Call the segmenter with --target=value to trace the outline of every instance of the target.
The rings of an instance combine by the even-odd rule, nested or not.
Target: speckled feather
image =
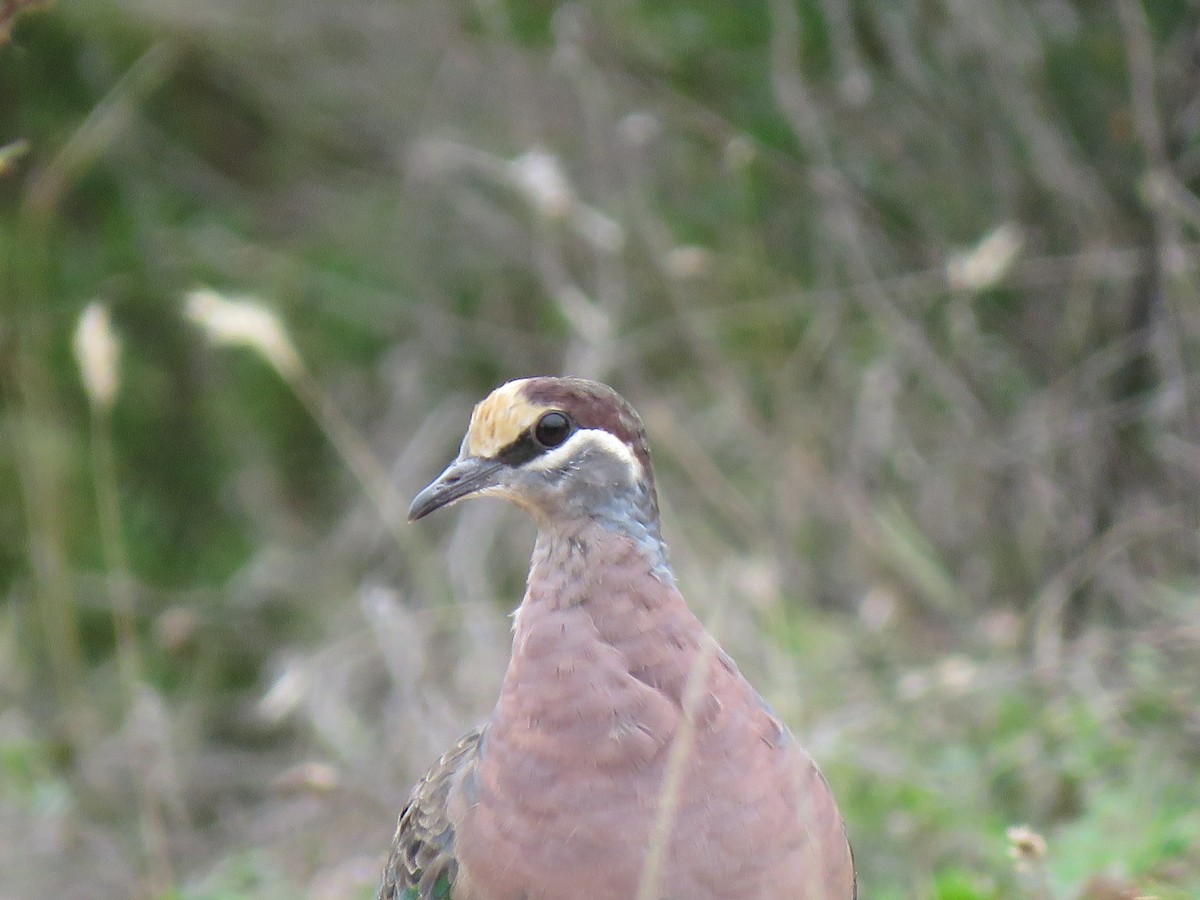
[[[457,871],[453,827],[448,816],[447,799],[452,786],[477,763],[482,729],[473,729],[457,741],[413,788],[408,801],[400,815],[378,895],[379,900],[448,900]]]
[[[787,900],[851,900],[856,894],[853,864],[840,815],[828,785],[813,761],[768,708],[688,608],[667,572],[646,456],[646,484],[594,515],[540,526],[525,596],[515,619],[512,657],[485,736],[472,731],[419,782],[399,822],[379,897],[385,900],[444,900],[446,889],[455,900],[629,900],[638,894],[672,746],[689,714],[694,728],[655,892],[661,900],[715,900],[730,897]],[[574,380],[538,379],[532,405],[580,411],[633,447],[643,439],[636,415],[609,389]],[[705,681],[696,708],[685,711],[686,685],[704,667]]]

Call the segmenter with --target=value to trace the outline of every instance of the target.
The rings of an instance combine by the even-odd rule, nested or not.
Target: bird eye
[[[538,444],[547,449],[557,447],[565,441],[572,431],[572,424],[565,414],[556,411],[552,411],[544,414],[535,426],[533,433],[534,438]]]

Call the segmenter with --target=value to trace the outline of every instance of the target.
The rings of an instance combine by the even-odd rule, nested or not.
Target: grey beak
[[[429,485],[415,497],[408,512],[408,518],[410,522],[420,519],[432,512],[465,497],[495,485],[497,481],[496,475],[504,468],[504,464],[499,461],[467,456],[455,460]]]

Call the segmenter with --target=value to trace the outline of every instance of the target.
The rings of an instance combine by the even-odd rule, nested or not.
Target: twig
[[[92,110],[47,166],[34,177],[24,198],[24,208],[27,215],[36,222],[44,222],[50,219],[64,196],[83,171],[95,161],[127,127],[138,105],[169,76],[174,64],[174,52],[166,43],[159,43],[152,46],[141,56]]]
[[[1178,181],[1167,155],[1164,131],[1154,86],[1154,50],[1144,7],[1138,0],[1120,0],[1117,5],[1126,44],[1130,76],[1130,102],[1136,132],[1146,158],[1147,170],[1142,181],[1144,198],[1149,208],[1154,229],[1157,270],[1153,290],[1164,291],[1169,277],[1180,273],[1183,255],[1181,251],[1182,239],[1178,218],[1191,218],[1195,227],[1200,202]],[[1167,390],[1182,384],[1185,376],[1185,355],[1177,329],[1161,321],[1151,347]],[[1185,393],[1180,393],[1181,407],[1191,428],[1197,426],[1190,414],[1191,403]],[[1159,303],[1157,319],[1172,318],[1172,310]]]
[[[844,249],[844,259],[853,276],[859,299],[896,340],[904,344],[919,362],[930,379],[949,402],[963,426],[969,426],[984,418],[983,406],[965,381],[933,351],[922,331],[897,309],[885,290],[871,260],[850,185],[837,166],[831,141],[805,83],[796,56],[799,39],[799,15],[791,0],[772,0],[771,72],[776,100],[796,137],[812,160],[811,184],[825,207],[830,230],[845,239],[835,244]]]
[[[671,833],[676,819],[682,786],[695,736],[696,712],[708,686],[711,664],[716,655],[718,644],[711,634],[716,631],[721,611],[719,607],[710,634],[700,647],[688,675],[682,698],[682,715],[668,754],[658,808],[650,837],[636,896],[637,900],[658,900],[663,863],[670,843]]]

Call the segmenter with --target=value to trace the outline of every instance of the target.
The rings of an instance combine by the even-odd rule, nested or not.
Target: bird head
[[[640,417],[618,393],[604,384],[575,378],[534,377],[505,383],[476,406],[457,458],[415,498],[408,513],[412,522],[456,501],[473,496],[502,496],[528,511],[541,527],[568,520],[599,518],[619,524],[625,516],[646,526],[657,521],[657,505],[647,443]]]

